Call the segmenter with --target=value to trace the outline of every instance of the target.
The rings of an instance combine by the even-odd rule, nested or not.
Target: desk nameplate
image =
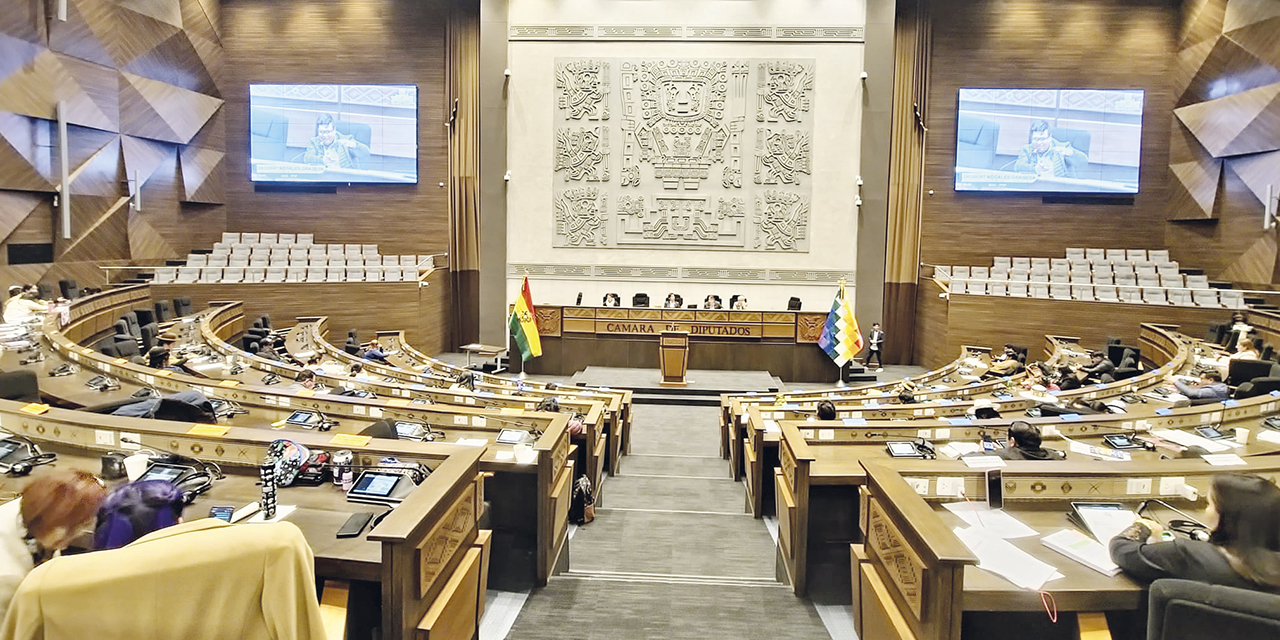
[[[565,332],[593,333],[604,335],[651,335],[656,336],[665,331],[687,332],[691,337],[698,336],[736,338],[760,338],[763,334],[761,324],[699,323],[667,321],[624,320],[596,320],[591,328],[576,322],[571,323],[566,319]]]

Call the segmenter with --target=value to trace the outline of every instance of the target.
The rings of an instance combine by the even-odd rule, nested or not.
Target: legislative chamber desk
[[[659,335],[664,331],[681,331],[689,333],[688,369],[766,371],[788,382],[835,382],[840,372],[824,351],[817,346],[828,313],[784,311],[749,311],[536,305],[536,319],[543,352],[541,357],[523,363],[512,357],[512,370],[537,374],[571,375],[590,366],[659,369]]]

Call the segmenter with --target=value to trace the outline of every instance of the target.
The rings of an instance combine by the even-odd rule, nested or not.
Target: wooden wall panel
[[[913,346],[913,363],[935,369],[956,358],[959,351],[948,353],[948,307],[947,300],[938,296],[943,290],[929,278],[921,279],[916,289],[917,298],[916,303],[916,336]]]
[[[252,232],[313,232],[318,242],[378,243],[383,254],[426,254],[448,251],[448,190],[438,185],[448,182],[445,73],[446,61],[445,32],[446,0],[337,0],[321,3],[305,0],[227,0],[222,3],[222,41],[226,51],[227,175],[228,230]],[[336,193],[276,192],[256,191],[249,179],[248,84],[273,83],[392,83],[417,85],[419,101],[418,144],[419,184],[342,187]]]
[[[988,264],[993,255],[1063,256],[1066,246],[1163,248],[1170,119],[1173,103],[1170,79],[1179,26],[1178,0],[933,0],[934,30],[925,186],[935,193],[924,197],[921,261],[928,264]],[[957,96],[960,87],[1137,88],[1146,91],[1142,139],[1141,190],[1130,205],[1110,205],[1084,202],[1046,204],[1037,196],[954,192]]]

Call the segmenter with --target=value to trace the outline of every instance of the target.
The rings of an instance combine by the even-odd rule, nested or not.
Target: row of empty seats
[[[348,282],[415,282],[419,276],[417,267],[384,266],[356,267],[269,266],[265,267],[158,267],[153,282],[158,284],[221,283]]]
[[[277,243],[289,245],[293,244],[302,245],[310,245],[314,243],[314,234],[270,233],[229,233],[223,232],[222,237],[222,243],[265,243],[270,244]]]
[[[377,244],[316,244],[304,245],[273,243],[231,243],[219,242],[214,244],[212,253],[216,255],[259,254],[319,254],[350,255],[376,255],[379,253]]]
[[[1140,267],[1135,270],[1111,270],[1110,266],[1092,271],[1076,269],[1066,270],[1050,270],[995,267],[977,267],[955,266],[937,268],[945,281],[953,278],[1018,282],[1040,282],[1083,285],[1087,284],[1200,289],[1210,288],[1207,276],[1199,275],[1183,275],[1174,267]]]
[[[412,267],[427,259],[427,256],[407,255],[382,255],[318,254],[303,254],[284,253],[260,254],[188,254],[185,266],[190,267],[266,267],[270,266],[293,267],[317,266],[321,267],[378,266],[385,267],[389,266]]]
[[[1121,249],[1071,248],[1067,248],[1065,254],[1068,261],[1087,261],[1093,264],[1110,263],[1125,261],[1135,262],[1148,261],[1160,263],[1169,263],[1169,252],[1165,250]]]
[[[1203,288],[1171,288],[1156,286],[1126,286],[971,279],[952,277],[948,285],[950,293],[1088,301],[1116,302],[1240,309],[1246,308],[1243,291]]]

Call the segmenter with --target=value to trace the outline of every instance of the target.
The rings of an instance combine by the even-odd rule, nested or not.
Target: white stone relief
[[[565,181],[608,182],[609,176],[608,126],[575,129],[565,128],[556,130],[556,162],[555,171],[563,173]]]
[[[809,212],[809,202],[806,198],[794,192],[777,190],[766,190],[756,196],[756,207],[754,221],[756,227],[755,248],[765,250],[798,251],[801,242],[807,239],[807,231]]]
[[[608,102],[610,82],[609,73],[610,63],[596,60],[577,60],[562,64],[557,64],[556,73],[559,109],[566,111],[565,119],[609,120],[609,106]]]
[[[570,189],[557,193],[555,201],[555,226],[556,236],[559,246],[582,247],[600,247],[607,246],[607,221],[608,217],[607,196],[597,187],[584,187],[582,188]]]

